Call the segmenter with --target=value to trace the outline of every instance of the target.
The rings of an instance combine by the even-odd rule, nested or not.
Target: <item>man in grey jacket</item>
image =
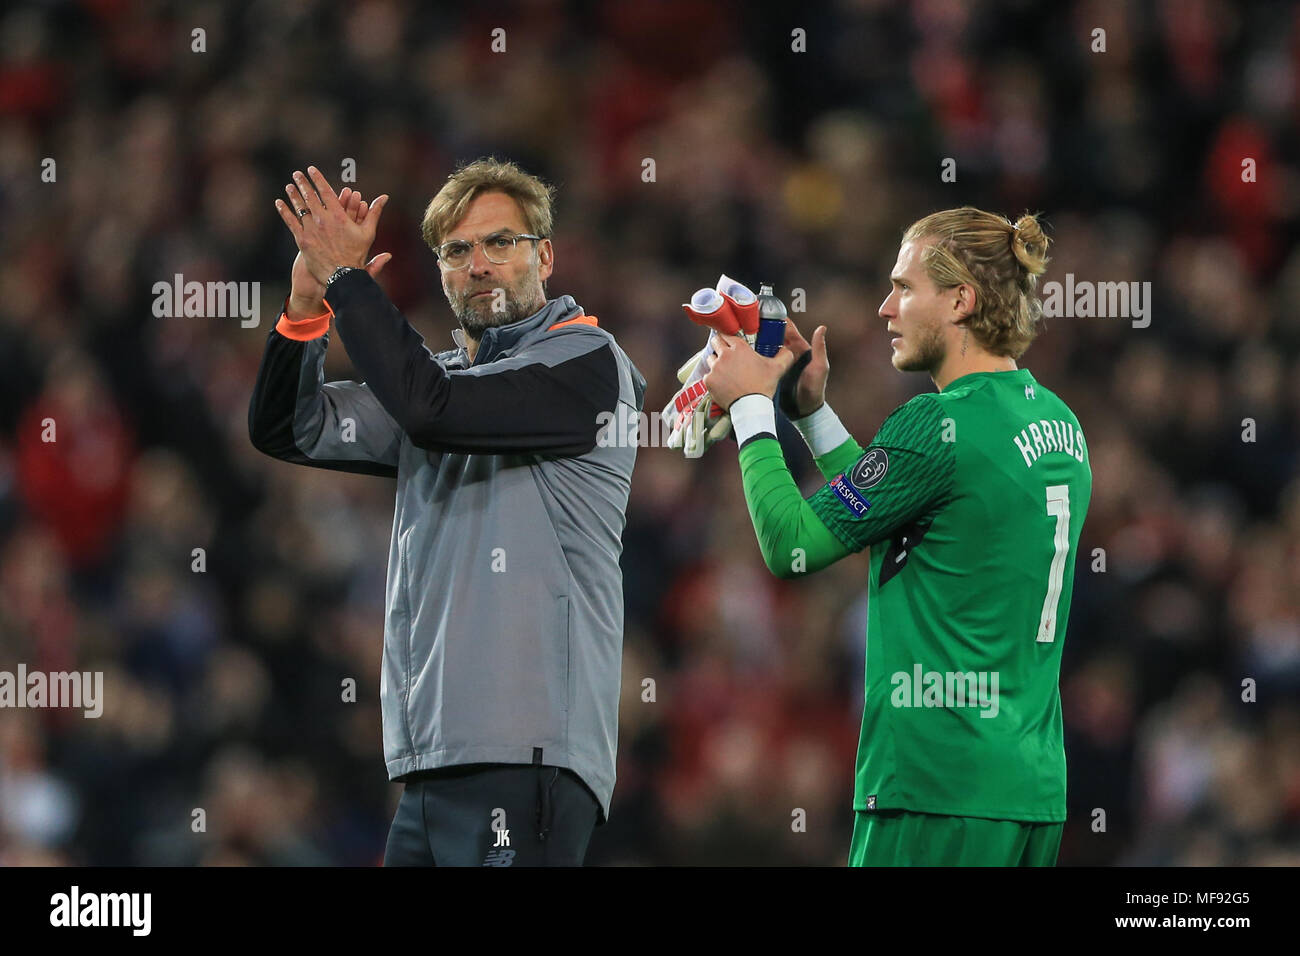
[[[623,619],[620,553],[636,443],[607,439],[601,424],[635,418],[643,406],[645,380],[608,332],[566,295],[547,300],[544,285],[553,270],[551,188],[511,163],[482,159],[457,170],[427,207],[422,230],[440,265],[444,292],[460,323],[456,348],[432,354],[374,281],[389,254],[366,261],[386,195],[369,206],[350,188],[337,197],[319,171],[297,172],[277,208],[300,248],[285,309],[270,333],[249,411],[250,438],[259,451],[292,463],[397,478],[396,503],[388,565],[381,689],[384,749],[389,777],[406,783],[385,852],[385,865],[581,864],[593,827],[606,818],[614,785]],[[322,382],[331,317],[363,382]]]

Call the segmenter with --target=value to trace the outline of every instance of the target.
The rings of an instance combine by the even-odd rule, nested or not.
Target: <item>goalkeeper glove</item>
[[[718,332],[743,336],[752,346],[758,330],[758,300],[752,291],[723,274],[714,289],[698,290],[683,308],[691,320],[710,329],[706,346],[681,366],[676,375],[683,386],[663,409],[661,417],[670,430],[668,448],[683,448],[686,458],[699,458],[708,447],[727,436],[731,429],[730,416],[714,404],[702,381],[709,371],[708,359],[713,352],[713,341]]]

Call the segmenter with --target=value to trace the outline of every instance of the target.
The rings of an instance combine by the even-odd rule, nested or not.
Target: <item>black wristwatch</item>
[[[350,271],[353,271],[358,267],[340,266],[333,271],[327,279],[325,283],[325,288],[327,292],[331,285],[340,277]]]

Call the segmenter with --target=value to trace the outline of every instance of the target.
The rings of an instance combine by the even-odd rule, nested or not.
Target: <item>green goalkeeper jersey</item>
[[[871,545],[865,672],[865,705],[857,760],[854,803],[856,810],[895,809],[1011,820],[1056,822],[1065,820],[1066,772],[1058,681],[1079,538],[1091,493],[1091,474],[1083,432],[1070,408],[1023,369],[964,375],[938,393],[919,395],[893,412],[864,451],[852,438],[816,461],[829,482],[804,502],[793,484],[775,439],[750,439],[740,453],[747,498],[768,566],[788,577],[816,569]]]

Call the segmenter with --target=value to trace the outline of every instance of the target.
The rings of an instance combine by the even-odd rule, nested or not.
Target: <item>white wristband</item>
[[[793,420],[792,424],[799,430],[814,457],[819,457],[835,449],[851,437],[840,420],[826,402],[819,409],[804,418]]]
[[[747,439],[761,433],[777,434],[774,405],[769,397],[756,393],[752,393],[736,399],[731,405],[729,411],[738,444],[743,445]]]

